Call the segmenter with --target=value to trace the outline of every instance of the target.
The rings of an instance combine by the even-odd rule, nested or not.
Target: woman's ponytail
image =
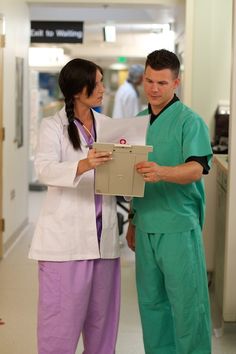
[[[69,99],[65,98],[65,109],[68,120],[68,131],[69,139],[73,146],[75,150],[81,149],[81,143],[80,138],[76,124],[74,122],[75,117],[74,116],[74,99],[72,98]]]

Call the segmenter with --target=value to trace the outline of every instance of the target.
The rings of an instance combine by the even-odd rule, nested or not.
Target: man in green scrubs
[[[149,160],[136,165],[137,170],[143,177],[146,183],[144,198],[133,198],[127,235],[127,241],[130,248],[135,251],[136,259],[136,276],[139,306],[141,318],[145,350],[145,354],[211,354],[211,329],[207,277],[202,239],[202,228],[204,220],[205,196],[202,175],[208,173],[212,156],[212,151],[207,127],[202,118],[179,100],[175,93],[180,81],[179,76],[180,63],[176,55],[170,51],[162,49],[155,51],[148,55],[146,62],[143,82],[145,94],[149,103],[147,109],[138,115],[145,116],[150,115],[150,124],[147,134],[147,144],[153,146],[153,152],[149,154]]]

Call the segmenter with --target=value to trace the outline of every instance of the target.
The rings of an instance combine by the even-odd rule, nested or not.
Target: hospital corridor
[[[45,354],[49,352],[83,354],[150,354],[148,347],[162,354],[236,354],[236,162],[236,0],[86,0],[0,0],[0,354]],[[137,281],[144,334],[143,338],[135,278],[135,253],[127,246],[126,235],[129,221],[133,218],[136,227]],[[134,227],[130,224],[127,238],[130,247],[134,246]],[[63,307],[63,320],[57,320],[59,298]],[[76,350],[77,336],[84,327],[85,350],[81,336]],[[191,234],[191,238],[175,238],[174,233]],[[121,267],[121,307],[119,320],[120,271],[119,254]],[[131,208],[123,196],[135,197]],[[210,295],[212,329],[210,321],[207,287]],[[164,239],[167,246],[159,247],[159,239]],[[201,349],[190,350],[191,341]],[[80,308],[75,312],[72,304],[78,303]],[[203,246],[200,237],[194,237],[195,233],[203,236]],[[65,262],[78,259],[85,262]],[[41,261],[38,273],[37,259]],[[47,194],[46,203],[39,214]],[[148,316],[149,311],[158,318]],[[116,337],[119,318],[117,344]]]
[[[36,343],[37,289],[37,263],[27,258],[29,248],[35,224],[45,192],[29,192],[29,224],[17,242],[4,257],[0,264],[0,277],[1,281],[0,286],[0,317],[6,323],[0,326],[0,354],[37,354]],[[121,276],[122,282],[121,311],[116,354],[144,354],[140,321],[137,302],[134,273],[134,254],[128,249],[123,233],[120,237],[121,257]],[[226,328],[223,336],[219,329],[213,328],[212,338],[213,346],[213,350],[212,354],[236,354],[236,325],[231,325]],[[76,354],[81,354],[83,349],[82,340],[80,340]],[[217,324],[217,320],[213,311],[213,324]],[[125,233],[126,227],[123,228]],[[120,209],[121,213],[125,213]]]

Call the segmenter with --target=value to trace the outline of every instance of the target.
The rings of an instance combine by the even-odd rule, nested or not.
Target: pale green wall
[[[199,0],[194,1],[193,22],[193,35],[192,68],[192,94],[191,107],[195,110],[203,117],[209,126],[212,135],[214,128],[214,114],[219,100],[230,100],[230,94],[231,57],[232,19],[232,0]]]

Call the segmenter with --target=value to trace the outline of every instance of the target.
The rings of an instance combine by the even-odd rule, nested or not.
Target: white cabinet
[[[215,240],[215,236],[216,222],[215,224],[216,216],[216,172],[217,168],[215,164],[213,163],[208,175],[204,175],[204,179],[206,198],[206,212],[204,225],[203,230],[203,239],[205,251],[207,272],[209,273],[213,273],[214,267]]]
[[[222,326],[228,325],[236,322],[236,287],[235,282],[236,260],[235,258],[236,250],[235,226],[233,229],[231,224],[235,221],[235,210],[230,210],[233,208],[230,204],[230,175],[228,175],[228,163],[227,156],[223,156],[219,155],[216,159],[217,174],[216,183],[217,181],[216,218],[215,243],[215,249],[213,287],[218,312],[219,310],[218,316],[221,321]]]
[[[221,315],[223,314],[223,304],[224,282],[225,260],[225,243],[226,237],[225,233],[226,227],[226,207],[227,185],[227,172],[217,165],[217,181],[216,218],[216,223],[215,246],[214,269],[214,282],[215,298],[218,309]]]

